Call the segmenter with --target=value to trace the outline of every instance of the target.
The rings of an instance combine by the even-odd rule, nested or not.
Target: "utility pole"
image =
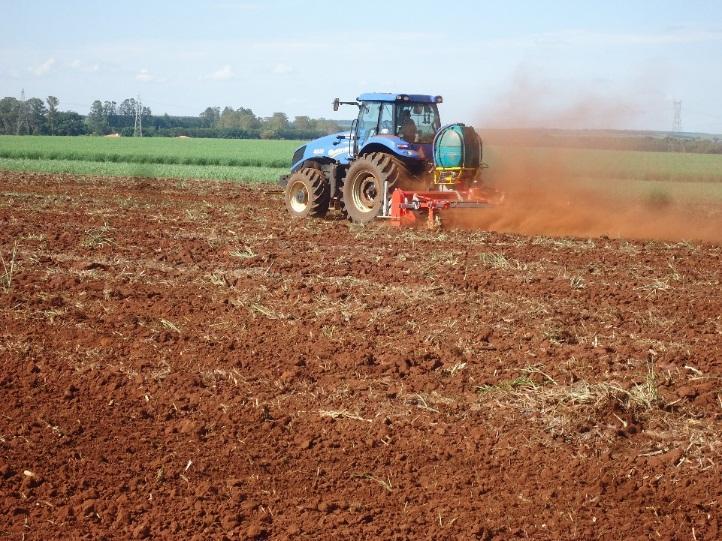
[[[138,99],[136,101],[135,119],[134,126],[134,130],[133,137],[143,137],[142,130],[142,119],[143,109],[140,95],[138,95]]]
[[[674,111],[673,125],[672,132],[678,133],[682,131],[682,100],[675,100],[673,103]]]
[[[29,128],[28,109],[26,101],[24,89],[22,89],[21,92],[20,104],[20,108],[18,112],[18,116],[16,130],[16,135],[20,135],[24,126],[26,133],[29,133]]]

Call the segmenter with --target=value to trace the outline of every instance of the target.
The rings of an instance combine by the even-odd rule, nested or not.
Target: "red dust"
[[[671,240],[698,240],[716,242],[722,241],[722,215],[718,206],[676,201],[660,189],[656,190],[651,182],[649,194],[645,196],[624,194],[623,182],[599,179],[591,181],[573,172],[564,160],[564,153],[556,148],[544,148],[544,159],[526,158],[523,149],[506,146],[496,148],[500,170],[493,173],[495,186],[504,196],[502,201],[493,208],[474,212],[456,213],[451,217],[451,225],[512,233],[539,235],[590,237],[605,236],[616,238]]]
[[[482,128],[507,128],[514,130],[504,135],[504,145],[496,147],[495,169],[488,172],[496,188],[505,194],[503,202],[494,208],[476,212],[452,214],[450,221],[457,226],[534,235],[566,235],[584,237],[608,236],[613,238],[679,240],[699,240],[715,242],[722,240],[722,215],[719,208],[677,201],[650,183],[648,196],[632,196],[622,181],[600,178],[593,182],[573,171],[559,148],[545,148],[543,160],[523,151],[530,133],[518,128],[585,129],[628,128],[646,122],[646,115],[658,118],[665,106],[660,89],[663,75],[651,66],[642,69],[643,76],[628,85],[622,94],[611,89],[591,88],[553,83],[538,76],[529,67],[523,66],[516,71],[507,89],[492,101],[492,109],[484,112],[479,123]],[[484,143],[494,145],[493,136],[486,139]]]

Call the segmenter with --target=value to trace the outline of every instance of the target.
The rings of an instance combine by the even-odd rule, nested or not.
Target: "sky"
[[[524,127],[670,130],[673,122],[673,101],[681,100],[683,130],[722,134],[722,2],[697,0],[557,1],[348,1],[286,0],[128,1],[113,4],[94,1],[0,0],[0,96],[58,96],[61,108],[86,114],[95,99],[118,101],[139,95],[155,114],[197,115],[208,106],[248,107],[262,117],[280,111],[295,115],[345,119],[356,116],[352,107],[333,113],[332,98],[352,99],[368,91],[441,94],[445,99],[440,111],[445,122],[462,121],[482,127]]]

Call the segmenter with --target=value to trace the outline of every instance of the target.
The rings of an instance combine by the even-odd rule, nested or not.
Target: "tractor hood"
[[[330,160],[342,163],[348,163],[350,157],[353,144],[350,131],[344,131],[321,137],[311,141],[297,149],[293,155],[292,172],[294,172],[300,168],[304,161],[312,159]]]

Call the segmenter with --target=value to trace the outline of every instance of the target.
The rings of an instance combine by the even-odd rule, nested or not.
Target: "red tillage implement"
[[[398,188],[393,191],[390,204],[389,215],[392,224],[397,227],[406,226],[413,226],[419,224],[421,216],[426,212],[426,225],[431,228],[437,225],[438,214],[440,210],[455,209],[465,209],[486,208],[492,206],[489,198],[474,190],[470,190],[464,193],[457,191],[405,191]]]

